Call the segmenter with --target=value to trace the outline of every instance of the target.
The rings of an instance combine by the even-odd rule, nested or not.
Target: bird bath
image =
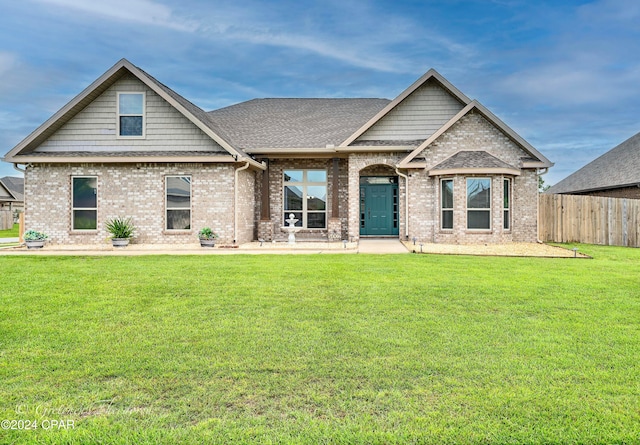
[[[295,244],[296,240],[295,233],[299,232],[303,227],[295,227],[295,223],[299,221],[293,213],[289,213],[289,218],[284,221],[290,225],[286,226],[282,226],[281,229],[289,233],[288,238],[288,244]]]

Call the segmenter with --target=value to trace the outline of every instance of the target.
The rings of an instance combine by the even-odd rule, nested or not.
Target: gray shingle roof
[[[443,170],[469,168],[502,168],[517,169],[517,168],[499,159],[485,151],[460,151],[431,169],[436,170]]]
[[[640,183],[640,133],[638,133],[575,172],[549,189],[546,193],[571,193],[623,187]]]
[[[17,201],[24,201],[24,178],[7,176],[6,177],[0,178],[0,182],[13,194]]]
[[[278,148],[324,148],[328,144],[339,145],[390,102],[386,99],[305,99],[273,98],[271,99],[255,99],[207,113],[213,125],[219,128],[219,134],[234,146],[243,149]]]

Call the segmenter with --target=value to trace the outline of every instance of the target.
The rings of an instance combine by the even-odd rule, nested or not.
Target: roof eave
[[[22,164],[61,163],[136,163],[140,162],[151,163],[166,163],[170,162],[189,163],[233,163],[246,161],[247,159],[240,160],[231,155],[203,156],[190,156],[187,154],[183,156],[102,156],[98,155],[94,156],[29,156],[27,155],[15,156],[7,162]],[[259,167],[263,165],[252,159],[254,166]]]
[[[548,190],[551,194],[581,194],[609,190],[614,190],[623,188],[636,187],[640,188],[640,182],[632,182],[634,183],[623,184],[611,186],[605,186],[585,189],[566,191],[556,192],[552,191],[553,187]]]
[[[501,175],[499,174],[518,176],[521,174],[521,170],[517,169],[498,167],[488,167],[486,168],[478,167],[476,168],[461,168],[439,169],[433,169],[429,170],[428,175],[431,176],[458,175],[462,174],[483,175],[487,174],[494,175]]]

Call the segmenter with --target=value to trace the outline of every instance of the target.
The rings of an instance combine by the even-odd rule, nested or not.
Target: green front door
[[[398,190],[397,177],[362,177],[360,183],[360,235],[377,236],[390,236],[399,234],[398,214]]]

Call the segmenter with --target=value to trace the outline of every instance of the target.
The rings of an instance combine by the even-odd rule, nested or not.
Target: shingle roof
[[[549,189],[546,193],[571,193],[623,187],[640,183],[640,133],[638,133],[575,172]]]
[[[241,149],[280,148],[323,148],[329,143],[337,146],[389,103],[388,99],[305,99],[273,98],[271,99],[255,99],[207,113],[214,126],[221,128],[220,132],[232,145]]]
[[[436,170],[444,170],[468,168],[500,168],[517,169],[517,168],[499,159],[485,151],[460,151],[431,169]]]
[[[6,177],[0,178],[0,182],[5,186],[16,199],[18,201],[24,201],[24,178],[7,176]]]

